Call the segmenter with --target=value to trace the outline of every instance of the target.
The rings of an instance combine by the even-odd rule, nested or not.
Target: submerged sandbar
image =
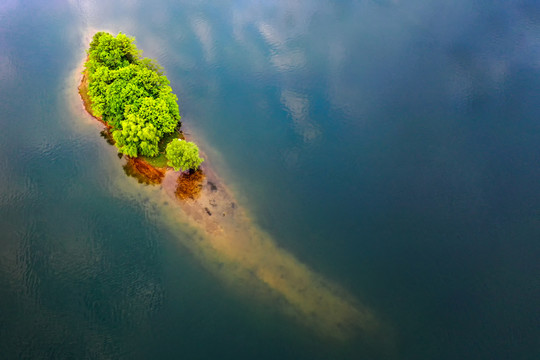
[[[198,176],[186,177],[184,173],[153,167],[140,159],[124,156],[127,168],[142,178],[149,177],[148,183],[159,184],[163,196],[171,201],[173,211],[169,208],[162,214],[171,228],[186,222],[199,232],[197,240],[181,238],[182,244],[194,254],[212,271],[231,282],[241,283],[250,291],[259,291],[266,298],[275,300],[284,312],[312,329],[321,336],[341,340],[356,339],[385,348],[392,347],[392,337],[370,309],[364,306],[337,285],[311,270],[292,255],[278,246],[271,236],[254,224],[246,210],[241,207],[233,194],[211,167],[211,161],[204,163]],[[85,110],[99,122],[103,120],[93,115],[86,91],[88,84],[88,78],[83,70],[79,78],[79,92]]]

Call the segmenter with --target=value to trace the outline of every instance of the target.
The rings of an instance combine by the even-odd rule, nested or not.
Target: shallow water
[[[538,357],[539,242],[540,158],[539,98],[540,10],[535,1],[518,1],[499,5],[484,1],[342,1],[262,1],[115,1],[3,1],[0,5],[0,301],[0,350],[5,358],[133,358],[243,358],[346,359],[379,358],[414,359],[497,358],[530,359]],[[233,271],[224,272],[194,245],[202,235],[176,215],[172,221],[164,215],[171,206],[156,187],[142,185],[126,175],[114,149],[99,136],[100,127],[74,106],[73,72],[79,67],[92,29],[120,31],[136,37],[139,48],[164,66],[178,96],[185,129],[197,140],[254,225],[284,253],[336,285],[386,323],[394,343],[392,351],[382,351],[362,340],[342,344],[327,340],[284,308],[279,297],[272,297]]]

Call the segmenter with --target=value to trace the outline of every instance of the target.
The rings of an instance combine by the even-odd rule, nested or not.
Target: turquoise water
[[[362,359],[536,359],[540,354],[539,276],[540,236],[540,7],[536,1],[491,2],[487,1],[134,1],[1,1],[0,12],[0,358]],[[368,349],[361,338],[343,344],[326,340],[282,311],[279,305],[230,284],[208,269],[206,262],[185,245],[198,238],[189,225],[174,226],[162,220],[163,205],[157,188],[141,185],[125,175],[115,150],[100,135],[100,126],[88,119],[78,106],[76,73],[93,30],[121,31],[135,37],[144,54],[161,62],[178,96],[185,130],[196,138],[214,166],[258,226],[270,234],[277,244],[316,272],[333,281],[371,309],[392,329],[393,351]]]

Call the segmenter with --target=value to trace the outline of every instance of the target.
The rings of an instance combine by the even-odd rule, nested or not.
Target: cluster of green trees
[[[90,43],[86,65],[88,80],[88,93],[93,114],[102,118],[111,128],[112,135],[120,152],[132,157],[143,156],[154,157],[159,155],[159,142],[166,136],[178,130],[180,126],[180,117],[176,95],[172,93],[170,83],[157,63],[142,56],[134,43],[134,39],[120,33],[116,37],[106,32],[97,32]],[[201,161],[191,161],[190,166],[178,159],[193,158],[178,151],[178,145],[174,145],[176,150],[167,151],[169,163],[176,163],[175,169],[196,169],[204,159],[199,159],[197,146],[189,142],[190,155],[196,148],[196,158]],[[179,141],[173,141],[168,147]]]

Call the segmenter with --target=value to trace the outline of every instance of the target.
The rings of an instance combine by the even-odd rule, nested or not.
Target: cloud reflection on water
[[[292,118],[294,123],[295,131],[302,136],[305,142],[313,142],[321,136],[321,133],[317,126],[309,119],[309,101],[307,97],[293,91],[287,90],[283,90],[281,96],[281,102],[287,110]]]
[[[212,29],[210,23],[206,19],[198,17],[199,18],[192,19],[191,24],[193,31],[199,40],[201,44],[204,54],[205,60],[211,64],[214,60],[215,56],[214,43],[212,33]]]

